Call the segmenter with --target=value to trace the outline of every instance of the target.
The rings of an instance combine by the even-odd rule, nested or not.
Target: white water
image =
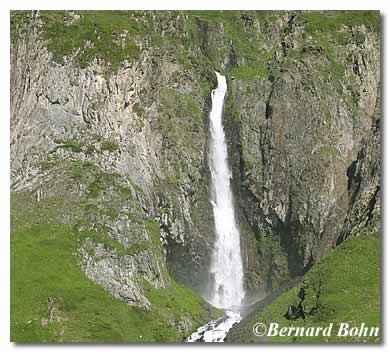
[[[210,144],[209,163],[211,175],[211,183],[212,189],[211,200],[213,207],[213,213],[214,217],[216,238],[210,271],[213,275],[214,279],[214,284],[211,301],[213,305],[219,308],[231,310],[240,306],[244,297],[243,278],[243,270],[240,246],[240,236],[235,219],[232,194],[230,186],[231,174],[228,163],[227,147],[222,122],[222,117],[224,100],[227,89],[227,85],[225,77],[216,72],[218,81],[218,85],[216,89],[212,91],[212,109],[210,113]]]
[[[223,342],[228,332],[232,327],[235,323],[239,322],[241,318],[240,314],[230,311],[226,311],[226,315],[216,320],[211,321],[197,329],[185,342]]]
[[[227,89],[226,78],[217,72],[218,87],[212,91],[212,109],[210,113],[210,144],[209,163],[211,175],[211,182],[212,190],[210,199],[213,206],[216,238],[210,271],[213,276],[213,289],[210,303],[217,307],[225,310],[225,316],[212,321],[201,327],[188,338],[186,342],[223,342],[228,332],[234,324],[240,321],[241,316],[238,310],[241,304],[245,294],[243,286],[243,269],[240,248],[240,236],[235,219],[232,194],[230,186],[231,174],[228,164],[227,147],[222,123],[223,105]]]

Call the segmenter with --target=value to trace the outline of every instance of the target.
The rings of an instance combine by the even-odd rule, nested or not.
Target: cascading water
[[[218,87],[212,91],[212,109],[210,113],[210,143],[209,164],[211,175],[211,186],[212,190],[210,198],[213,208],[216,238],[210,271],[214,278],[211,302],[214,306],[225,310],[225,316],[201,327],[188,338],[188,342],[202,341],[207,342],[223,342],[226,335],[233,325],[241,319],[239,309],[245,294],[243,284],[243,268],[240,247],[240,234],[235,219],[232,194],[230,186],[231,174],[227,158],[227,147],[222,122],[223,105],[227,87],[226,78],[217,72]]]
[[[242,260],[240,249],[240,235],[236,224],[234,211],[232,194],[230,186],[231,174],[228,163],[227,147],[222,122],[223,107],[227,86],[225,77],[216,72],[218,82],[218,86],[212,93],[212,109],[210,115],[210,146],[209,163],[211,175],[211,181],[212,191],[211,198],[214,217],[216,238],[212,261],[211,272],[214,277],[214,289],[212,302],[216,307],[226,309],[232,308],[240,305],[244,297]]]

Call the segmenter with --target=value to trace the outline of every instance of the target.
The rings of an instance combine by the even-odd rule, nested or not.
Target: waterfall
[[[212,109],[210,113],[210,141],[209,164],[211,176],[211,190],[210,201],[213,207],[213,211],[216,237],[210,271],[214,278],[210,303],[217,307],[226,310],[223,316],[200,327],[187,338],[186,342],[223,342],[229,330],[242,319],[239,310],[245,295],[243,284],[243,268],[240,247],[240,234],[235,219],[232,194],[230,186],[231,174],[227,158],[227,147],[222,122],[223,105],[227,89],[226,78],[217,72],[218,87],[212,91]]]
[[[212,91],[212,109],[210,113],[210,142],[209,165],[211,176],[211,193],[210,200],[213,206],[213,211],[216,237],[210,271],[214,278],[211,303],[219,308],[230,309],[241,304],[244,297],[243,278],[243,268],[240,247],[240,234],[235,219],[232,194],[230,182],[231,180],[231,172],[229,168],[227,157],[227,147],[222,122],[223,106],[227,88],[226,78],[217,72],[218,87]]]

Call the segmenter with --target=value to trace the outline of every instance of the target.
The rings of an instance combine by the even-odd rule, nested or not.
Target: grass
[[[105,231],[103,226],[100,231],[94,231],[90,230],[84,231],[79,232],[81,239],[89,238],[95,243],[99,243],[103,244],[106,248],[116,252],[117,254],[122,256],[129,255],[133,255],[149,249],[153,250],[154,255],[158,255],[161,249],[160,236],[160,229],[158,224],[155,220],[151,219],[145,219],[144,222],[147,231],[150,237],[150,241],[144,240],[135,243],[128,247],[127,248],[117,241],[111,238]],[[99,209],[95,209],[96,214],[97,213],[102,211]]]
[[[167,116],[171,119],[176,118],[180,118],[184,120],[183,122],[189,122],[194,123],[201,124],[202,120],[202,112],[200,108],[198,103],[191,94],[180,92],[179,90],[167,88],[165,88],[160,92],[162,101],[161,105],[166,109]],[[179,116],[175,115],[179,112]],[[171,128],[174,126],[170,126]],[[180,107],[176,106],[179,105]]]
[[[182,341],[189,333],[185,326],[192,331],[217,315],[216,311],[209,313],[202,298],[187,288],[179,285],[170,277],[164,266],[159,266],[165,282],[170,282],[172,286],[162,289],[157,289],[145,283],[144,293],[151,303],[150,309],[130,306],[114,297],[86,277],[80,267],[79,249],[88,237],[93,243],[101,243],[109,251],[115,251],[119,256],[134,255],[147,250],[162,263],[163,250],[160,241],[160,230],[157,221],[145,217],[138,204],[133,201],[133,193],[137,188],[133,182],[128,183],[115,174],[105,172],[92,162],[68,161],[55,158],[45,163],[44,169],[61,176],[63,189],[56,195],[51,194],[53,185],[47,183],[45,197],[38,202],[35,193],[11,193],[11,337],[14,342],[147,342]],[[115,219],[122,206],[122,202],[127,203],[128,215],[134,223],[134,237],[143,225],[151,239],[142,238],[127,248],[109,236],[102,218],[107,217]],[[84,184],[88,190],[85,196],[80,197],[77,192],[72,191],[75,182]],[[103,195],[109,187],[111,193],[106,202]],[[92,228],[97,230],[78,231],[79,228]]]
[[[28,25],[30,22],[32,18],[32,11],[28,11],[22,10],[24,11],[11,11],[10,14],[10,20],[11,42],[13,45],[16,41],[19,35],[24,35],[28,30]]]
[[[155,220],[151,219],[146,219],[144,222],[145,225],[148,233],[152,241],[155,245],[160,246],[160,229],[159,225]]]
[[[113,141],[109,140],[103,140],[101,143],[101,151],[115,152],[115,151],[119,150],[119,145]]]
[[[141,117],[144,116],[145,111],[143,107],[140,103],[136,102],[138,103],[133,104],[132,109],[133,107],[133,110],[137,115]]]
[[[84,231],[80,233],[80,238],[87,238],[91,239],[95,243],[100,243],[104,245],[104,247],[112,251],[115,251],[118,255],[122,256],[129,255],[134,255],[151,248],[151,243],[148,241],[144,241],[138,242],[133,244],[127,248],[117,241],[113,240],[108,234],[103,231],[92,231]]]
[[[215,25],[222,26],[225,32],[225,36],[231,41],[231,49],[239,60],[240,64],[229,69],[224,73],[229,76],[234,76],[235,78],[244,80],[261,78],[267,75],[266,63],[271,59],[272,51],[264,48],[263,44],[269,40],[264,31],[257,32],[253,32],[253,27],[245,25],[247,20],[252,23],[258,19],[264,28],[273,15],[268,11],[188,11],[190,17],[196,17],[202,20]],[[219,57],[211,58],[214,61],[218,61]]]
[[[61,63],[64,57],[73,54],[75,49],[80,48],[80,52],[76,55],[76,61],[81,67],[85,67],[95,58],[101,59],[110,64],[113,71],[116,71],[125,60],[131,61],[139,58],[140,52],[135,40],[135,36],[137,32],[137,26],[131,12],[125,11],[78,11],[77,14],[81,16],[79,20],[74,20],[72,24],[68,25],[64,24],[64,20],[69,16],[68,12],[60,11],[42,11],[41,16],[45,24],[44,29],[45,35],[48,41],[48,48],[53,54],[54,60]]]
[[[177,60],[188,70],[200,59],[191,56],[191,52],[197,52],[202,42],[202,25],[223,26],[226,38],[231,42],[231,49],[222,43],[217,47],[208,47],[201,60],[209,66],[219,67],[221,56],[228,54],[227,50],[232,50],[239,60],[241,67],[236,74],[242,73],[244,79],[251,73],[253,66],[264,65],[270,60],[273,52],[268,33],[270,24],[274,22],[279,12],[267,11],[175,11],[171,12],[111,11],[39,11],[40,17],[43,23],[42,28],[48,49],[52,52],[54,61],[64,63],[64,57],[75,56],[75,62],[81,67],[86,67],[96,58],[107,62],[109,71],[115,71],[126,61],[138,60],[141,53],[137,43],[142,42],[149,46],[151,41],[154,47],[175,47]],[[364,25],[372,31],[380,32],[380,20],[379,11],[302,11],[295,20],[304,27],[306,35],[315,36],[321,33],[330,36],[329,40],[340,45],[348,43],[352,34],[346,34],[342,27],[348,27]],[[11,26],[12,39],[16,38],[18,31],[26,31],[27,25],[32,17],[32,11],[12,11]],[[159,16],[162,23],[172,21],[178,16],[187,16],[183,27],[179,24],[178,31],[168,31],[163,37],[160,31],[156,30],[155,16]],[[260,25],[260,31],[255,31],[252,25],[256,20]],[[135,108],[138,114],[142,113],[142,109]]]
[[[143,189],[133,181],[130,178],[129,181],[133,189],[139,193],[142,193],[140,194],[144,193]]]
[[[77,153],[79,153],[83,151],[83,144],[79,142],[76,138],[73,137],[66,140],[61,140],[57,139],[54,141],[57,145],[56,149],[61,148],[69,148],[72,152]]]
[[[189,174],[188,167],[188,163],[184,161],[190,156],[195,154],[196,148],[200,148],[200,142],[204,136],[204,124],[203,120],[204,116],[201,107],[201,103],[188,93],[182,93],[176,89],[164,88],[160,90],[160,101],[159,110],[160,114],[159,119],[159,126],[163,139],[163,143],[167,150],[175,149],[175,153],[174,160],[170,160],[164,159],[165,174],[169,175],[170,180],[175,183],[180,179],[181,175]],[[189,144],[188,141],[195,141],[195,144]]]
[[[125,60],[130,61],[138,59],[140,55],[140,50],[136,43],[136,37],[138,33],[138,27],[135,18],[137,14],[135,11],[77,11],[72,13],[71,11],[45,11],[38,12],[43,23],[42,28],[44,37],[47,42],[47,46],[53,55],[53,60],[60,64],[64,62],[64,57],[75,56],[75,62],[81,67],[85,67],[96,58],[105,61],[111,71],[115,72]],[[25,26],[32,17],[31,11],[13,11],[11,19],[11,30],[15,38],[17,31],[26,31]]]
[[[325,327],[332,322],[336,323],[334,336],[338,328],[338,324],[342,322],[348,322],[353,326],[359,326],[362,322],[369,326],[380,327],[380,238],[369,236],[359,236],[346,241],[340,245],[332,252],[320,259],[304,277],[302,284],[286,292],[260,312],[253,321],[249,323],[242,337],[246,341],[281,342],[358,342],[366,341],[371,342],[380,342],[380,337],[339,337],[335,336],[329,337],[269,337],[265,338],[255,337],[251,330],[254,323],[259,322],[267,324],[274,322],[279,323],[280,327],[297,326],[320,326]],[[288,320],[285,315],[290,305],[297,307],[301,300],[298,296],[299,292],[304,292],[302,303],[305,319]]]
[[[241,80],[255,80],[261,78],[267,77],[268,75],[268,71],[266,65],[264,64],[259,63],[255,62],[250,64],[238,66],[229,71],[228,76],[231,78],[233,78]]]
[[[259,48],[258,43],[250,32],[244,30],[244,24],[243,15],[254,18],[260,15],[260,12],[230,11],[201,11],[191,11],[188,13],[192,16],[198,17],[205,21],[222,24],[227,35],[230,40],[237,55],[249,61],[254,61],[258,59],[258,57],[262,55],[262,52]]]
[[[83,237],[69,226],[44,224],[13,231],[11,238],[11,340],[18,342],[52,342],[56,341],[79,342],[129,342],[180,341],[186,336],[175,328],[184,316],[188,315],[194,323],[193,329],[202,323],[206,318],[202,299],[189,289],[175,283],[170,288],[159,289],[149,286],[144,289],[152,304],[151,310],[129,306],[111,295],[88,279],[79,268],[78,247]],[[55,302],[55,317],[49,322],[49,301]]]
[[[53,219],[58,218],[52,214],[62,214],[66,216],[71,210],[75,210],[79,213],[78,218],[78,223],[89,226],[85,221],[85,215],[89,219],[98,217],[105,217],[115,220],[119,215],[123,204],[131,208],[126,214],[132,221],[138,223],[142,222],[142,216],[143,212],[140,206],[134,199],[135,193],[143,193],[143,189],[129,178],[124,178],[115,171],[104,170],[96,164],[89,161],[62,159],[53,154],[45,161],[41,163],[41,169],[47,173],[61,175],[62,179],[62,187],[68,191],[60,196],[49,197],[47,195],[44,200],[38,203],[33,202],[31,213],[41,210],[45,211],[37,218],[44,218],[49,222]],[[15,199],[17,204],[24,204],[20,202],[21,194],[17,193],[10,199]],[[84,195],[80,197],[79,191],[80,183],[86,191]],[[26,199],[31,203],[31,196],[26,195]],[[64,199],[68,199],[70,204],[65,204]],[[24,208],[23,213],[28,213]],[[49,218],[45,215],[50,214]]]
[[[87,155],[91,155],[94,153],[100,154],[105,151],[113,153],[119,150],[120,146],[114,141],[110,139],[105,138],[99,135],[87,135],[87,137],[84,137],[84,140],[80,140],[80,137],[77,138],[74,136],[65,140],[60,139],[56,139],[53,141],[57,144],[55,149],[51,152],[54,153],[58,149],[68,149],[75,153],[84,153]]]
[[[380,29],[380,11],[355,11],[349,10],[347,11],[304,11],[298,15],[298,21],[304,24],[305,29],[308,33],[323,32],[334,33],[341,29],[342,26],[350,27],[363,25],[378,33]]]
[[[352,32],[351,27],[364,26],[370,31],[377,33],[380,31],[380,15],[379,11],[302,11],[297,16],[295,22],[304,28],[302,46],[287,51],[288,57],[294,61],[307,61],[320,63],[321,56],[327,59],[319,65],[317,69],[319,77],[319,82],[324,82],[324,90],[326,85],[335,87],[339,94],[343,95],[343,87],[346,79],[345,75],[347,66],[342,53],[346,50],[345,47],[350,44],[361,45],[364,41],[367,35],[362,31],[356,31]],[[311,48],[315,50],[305,50]],[[351,108],[354,108],[353,103]]]
[[[138,341],[142,335],[149,339],[153,339],[153,334],[138,327],[137,323],[150,320],[147,313],[139,309],[134,309],[112,297],[102,289],[87,279],[78,267],[77,250],[77,238],[70,228],[62,225],[32,226],[24,231],[13,233],[11,240],[11,340],[19,342],[75,341]],[[59,302],[59,309],[63,316],[62,321],[49,323],[45,328],[43,322],[48,316],[48,298],[52,298]]]
[[[72,160],[70,161],[65,159],[59,167],[59,160],[55,160],[51,162],[45,162],[45,167],[51,167],[52,169],[66,166],[66,171],[71,180],[84,183],[86,184],[87,194],[88,197],[93,199],[98,198],[101,193],[110,189],[114,189],[119,191],[127,198],[131,198],[132,194],[131,189],[123,183],[123,181],[118,173],[113,171],[105,171],[95,164],[88,161]],[[142,189],[129,179],[129,184],[137,191],[142,191]]]

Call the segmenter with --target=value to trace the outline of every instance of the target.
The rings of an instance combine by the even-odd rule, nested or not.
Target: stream
[[[186,342],[223,342],[227,334],[234,324],[239,322],[241,319],[240,313],[235,312],[227,310],[224,316],[210,322],[198,328],[196,332],[192,333],[190,337],[187,338]]]

